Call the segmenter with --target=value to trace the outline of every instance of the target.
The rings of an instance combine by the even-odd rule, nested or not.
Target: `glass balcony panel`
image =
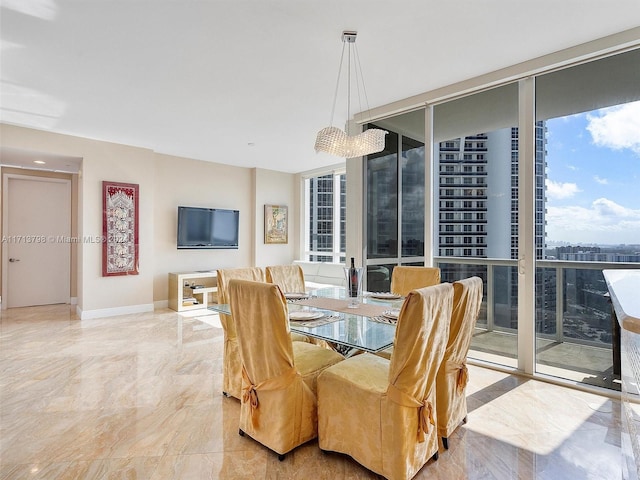
[[[549,260],[540,260],[536,273],[536,373],[552,376],[589,385],[620,391],[619,375],[613,375],[613,321],[602,270],[621,268],[629,269],[638,268],[638,264],[614,262],[568,262]],[[484,298],[467,358],[517,368],[517,270],[515,261],[439,257],[435,259],[436,265],[441,268],[442,280],[450,282],[475,275],[484,279]]]

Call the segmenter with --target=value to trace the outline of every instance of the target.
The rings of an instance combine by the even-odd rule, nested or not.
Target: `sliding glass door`
[[[434,249],[443,281],[449,282],[475,275],[483,279],[485,297],[482,310],[472,342],[470,357],[512,367],[517,367],[518,313],[518,272],[516,266],[518,255],[518,184],[519,162],[518,125],[518,84],[511,84],[434,106],[434,195]]]
[[[640,261],[640,196],[637,191],[640,180],[640,49],[539,76],[536,80],[536,118],[545,124],[547,171],[545,187],[536,201],[544,205],[547,241],[544,257],[537,262],[536,274],[540,281],[536,283],[536,370],[541,373],[614,389],[620,389],[618,367],[614,363],[613,327],[610,306],[602,272],[604,268],[637,268]]]

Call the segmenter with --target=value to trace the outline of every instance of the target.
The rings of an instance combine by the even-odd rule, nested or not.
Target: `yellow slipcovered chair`
[[[453,283],[454,295],[449,337],[442,363],[438,372],[436,384],[438,417],[437,415],[438,435],[442,437],[444,448],[448,448],[448,437],[462,423],[466,423],[467,412],[466,393],[466,386],[468,379],[466,360],[475,326],[481,306],[483,293],[483,281],[478,277],[471,277]]]
[[[234,320],[232,316],[220,313],[219,316],[223,327],[224,335],[223,368],[223,395],[230,396],[241,399],[241,362],[238,349],[237,335]],[[235,279],[243,279],[264,282],[265,278],[264,271],[258,267],[249,267],[245,268],[225,269],[217,269],[217,287],[218,303],[223,304],[230,304],[230,299],[228,288],[230,280]]]
[[[400,311],[395,337],[395,352],[391,360],[367,353],[352,357],[325,370],[318,378],[318,424],[320,449],[345,453],[370,470],[390,480],[411,479],[431,458],[438,459],[438,437],[435,419],[437,415],[435,386],[436,376],[446,346],[452,306],[453,288],[448,282],[410,292]]]
[[[224,333],[223,374],[223,395],[241,399],[241,364],[238,350],[236,329],[233,316],[227,315],[221,313],[219,314]],[[217,270],[217,286],[218,303],[223,304],[230,304],[230,300],[228,290],[229,281],[233,279],[240,279],[265,282],[265,273],[260,267],[247,267],[245,268],[225,269]],[[291,334],[292,340],[298,342],[309,342],[309,337],[293,332]]]
[[[440,269],[436,267],[408,266],[394,266],[392,273],[391,284],[390,291],[405,296],[411,291],[417,289],[433,285],[439,284],[441,280],[440,273]]]
[[[298,265],[294,264],[290,265],[267,266],[265,270],[267,282],[276,284],[280,287],[282,292],[287,293],[305,293],[306,291],[303,269]],[[311,337],[307,337],[294,332],[291,337],[295,341],[304,341],[327,348],[332,348],[326,341]]]
[[[411,291],[416,289],[439,284],[441,280],[439,268],[435,267],[407,266],[395,266],[392,273],[391,286],[391,292],[406,296]],[[393,353],[394,346],[376,353],[378,355],[390,359]]]
[[[277,453],[281,461],[287,452],[304,443],[317,437],[317,406],[315,386],[317,376],[322,370],[343,360],[342,354],[308,343],[292,342],[289,332],[288,308],[284,297],[278,285],[242,280],[231,280],[229,286],[232,313],[236,323],[239,350],[242,363],[242,390],[239,434],[246,434]]]
[[[306,290],[303,270],[299,265],[293,264],[289,265],[267,266],[265,270],[267,282],[279,285],[282,291],[286,293],[304,293]]]

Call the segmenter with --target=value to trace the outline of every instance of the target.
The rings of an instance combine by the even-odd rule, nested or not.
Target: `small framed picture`
[[[288,206],[269,205],[265,205],[264,221],[265,229],[265,244],[288,244]]]

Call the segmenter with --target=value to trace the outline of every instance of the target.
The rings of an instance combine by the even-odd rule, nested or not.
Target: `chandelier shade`
[[[342,71],[342,67],[346,45],[348,45],[347,90],[347,119],[350,119],[351,107],[351,65],[352,49],[355,53],[355,82],[359,99],[363,93],[366,101],[366,92],[360,64],[355,43],[357,32],[345,31],[342,34],[343,48],[331,116],[330,126],[324,128],[319,131],[316,138],[315,147],[316,152],[323,152],[340,157],[349,158],[359,157],[376,153],[385,149],[385,136],[388,132],[384,130],[372,128],[355,135],[348,135],[345,131],[333,126],[333,115],[335,110]]]
[[[325,152],[329,154],[341,157],[348,158],[358,157],[380,152],[385,148],[385,135],[389,132],[379,129],[372,129],[366,130],[357,135],[350,136],[338,128],[333,126],[323,128],[318,132],[315,145],[316,152]]]

